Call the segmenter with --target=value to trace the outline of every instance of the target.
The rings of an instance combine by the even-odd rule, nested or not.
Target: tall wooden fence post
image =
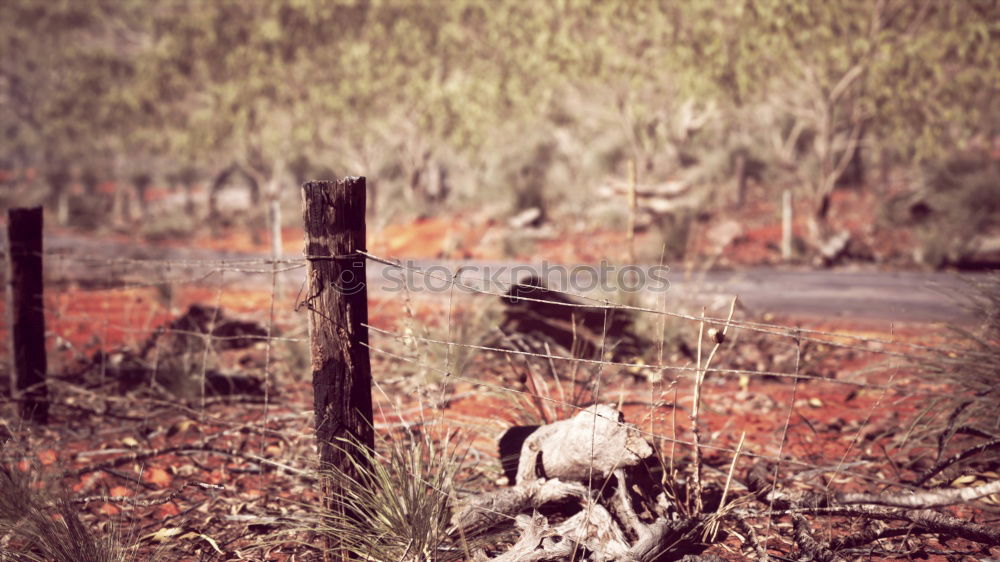
[[[9,209],[7,214],[8,224],[7,239],[8,243],[7,304],[11,351],[11,396],[19,402],[21,419],[43,424],[48,420],[48,396],[46,384],[47,364],[45,341],[45,326],[43,292],[42,249],[43,212],[41,207]]]
[[[321,469],[356,475],[355,463],[365,464],[364,449],[374,450],[374,437],[370,363],[368,348],[366,258],[358,253],[366,250],[365,239],[366,181],[364,177],[349,177],[334,181],[315,181],[305,183],[302,188],[306,254],[308,263],[308,292],[304,303],[308,310],[316,431],[320,455]],[[343,506],[339,504],[340,479],[331,479],[326,486],[327,500],[334,510],[344,513]],[[362,448],[356,449],[341,440],[348,439]]]

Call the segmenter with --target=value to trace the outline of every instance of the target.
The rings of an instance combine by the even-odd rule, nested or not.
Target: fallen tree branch
[[[913,484],[919,487],[936,475],[950,466],[967,458],[994,448],[1000,448],[1000,437],[969,448],[958,453],[936,464],[922,474]]]
[[[559,540],[557,531],[548,525],[548,520],[543,516],[536,513],[532,516],[518,515],[514,524],[522,531],[519,540],[506,553],[493,559],[494,562],[517,562],[521,561],[530,562],[555,561],[569,559],[577,546],[573,541],[565,539]],[[480,560],[489,560],[483,556]]]
[[[871,504],[898,507],[926,509],[932,507],[941,507],[971,501],[1000,492],[1000,479],[979,486],[963,488],[936,489],[906,494],[877,494],[855,493],[838,494],[837,499],[838,503],[845,504]]]
[[[89,496],[70,499],[71,503],[80,504],[85,504],[93,502],[116,503],[125,503],[140,507],[149,507],[166,503],[176,498],[187,487],[222,490],[225,488],[220,485],[197,482],[188,482],[178,489],[172,490],[161,496],[150,498],[145,498],[122,496],[109,496],[105,495]]]
[[[564,560],[570,558],[599,562],[623,561],[646,562],[656,559],[689,536],[693,536],[704,523],[701,517],[672,520],[673,509],[659,502],[665,497],[657,482],[637,476],[641,470],[625,470],[639,464],[654,453],[634,424],[625,423],[622,413],[607,405],[595,405],[570,418],[538,427],[522,442],[517,460],[515,486],[470,497],[454,512],[448,534],[465,536],[482,533],[513,521],[521,533],[516,543],[493,560]],[[650,512],[637,512],[634,500],[657,504]],[[476,560],[491,560],[483,553],[478,553]],[[544,508],[547,518],[537,512]]]
[[[813,508],[825,507],[829,505],[829,501],[825,496],[811,492],[803,491],[788,491],[773,489],[771,481],[772,473],[766,463],[757,463],[750,468],[746,477],[746,486],[761,502],[779,509],[798,508],[808,507]]]
[[[794,513],[851,517],[863,517],[888,521],[902,521],[914,524],[930,532],[949,534],[972,541],[993,546],[1000,546],[1000,530],[988,526],[959,519],[929,510],[904,510],[868,505],[855,505],[857,506],[805,507],[759,512],[751,510],[735,510],[728,515],[732,517],[759,518],[778,516],[789,516]]]
[[[825,545],[818,542],[813,536],[809,523],[801,513],[792,513],[793,529],[793,538],[800,549],[811,556],[815,560],[822,562],[832,562],[844,560],[833,552]]]
[[[310,471],[296,468],[286,465],[255,455],[234,450],[228,450],[200,444],[189,444],[165,447],[157,449],[136,452],[93,465],[86,466],[63,472],[59,478],[73,478],[85,474],[104,470],[150,458],[171,454],[194,453],[207,453],[218,454],[238,458],[268,466],[288,473],[298,477],[307,482],[312,482],[316,480],[316,476]]]
[[[749,545],[753,550],[757,560],[764,562],[768,562],[770,558],[755,529],[743,518],[734,518],[733,522],[736,526],[738,530],[742,532],[746,537],[743,541],[745,546]]]
[[[868,528],[861,532],[856,534],[842,537],[836,537],[831,540],[829,546],[830,550],[836,551],[861,547],[877,540],[894,537],[912,535],[914,530],[909,526],[903,527],[890,527],[885,523],[881,521],[869,522]]]
[[[818,494],[806,492],[789,492],[773,489],[769,480],[770,472],[765,463],[758,463],[749,470],[746,479],[748,488],[765,504],[769,502],[777,509],[760,512],[742,509],[730,512],[726,517],[747,518],[789,516],[799,517],[803,514],[864,517],[869,520],[902,521],[918,526],[925,532],[953,535],[968,540],[993,546],[1000,546],[1000,529],[956,518],[924,508],[932,506],[948,505],[1000,492],[1000,480],[972,488],[949,490],[934,490],[907,495],[867,494],[854,493],[838,495],[839,502],[860,505],[838,505]],[[797,543],[808,543],[799,523],[795,533]],[[829,545],[819,545],[833,552]]]
[[[557,479],[547,480],[536,479],[525,484],[480,494],[467,499],[462,507],[452,516],[449,535],[461,531],[468,534],[489,529],[507,520],[516,520],[516,515],[522,511],[537,509],[545,504],[572,499],[582,500],[588,493],[586,487],[581,484],[573,482],[564,482]]]

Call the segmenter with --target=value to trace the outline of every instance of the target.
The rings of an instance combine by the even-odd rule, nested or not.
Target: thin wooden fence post
[[[636,264],[635,243],[635,233],[637,209],[637,167],[635,158],[628,160],[628,201],[629,209],[628,213],[627,230],[628,254],[629,265]]]
[[[787,262],[791,260],[793,255],[793,243],[792,239],[793,233],[793,215],[792,194],[789,189],[784,189],[782,196],[782,221],[781,252],[783,261]]]
[[[41,207],[9,209],[7,213],[8,268],[7,273],[7,304],[11,351],[11,396],[19,402],[21,419],[43,424],[48,420],[48,396],[46,382],[47,367],[43,289],[42,253],[43,247],[43,213]]]
[[[364,252],[366,232],[365,220],[366,182],[365,177],[347,177],[336,181],[315,181],[305,183],[302,188],[308,287],[304,304],[309,311],[309,327],[316,430],[321,469],[356,475],[355,466],[366,464],[365,452],[374,449],[373,413],[368,335],[367,290]],[[343,514],[345,509],[340,503],[341,478],[326,481],[326,499],[332,509]],[[361,448],[354,448],[346,439]]]

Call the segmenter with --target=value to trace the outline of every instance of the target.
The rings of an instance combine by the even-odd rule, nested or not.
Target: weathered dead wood
[[[123,349],[109,353],[99,350],[90,362],[94,371],[99,365],[101,381],[106,377],[117,381],[120,393],[143,387],[167,391],[177,397],[186,398],[227,395],[263,395],[263,381],[256,376],[239,372],[227,372],[205,366],[206,352],[245,349],[268,339],[267,329],[255,322],[232,317],[219,308],[193,303],[185,313],[153,332],[137,351]]]
[[[931,510],[909,510],[867,505],[855,505],[851,506],[835,506],[823,508],[796,508],[770,513],[774,516],[789,515],[796,513],[846,517],[861,517],[886,521],[902,521],[924,528],[911,533],[928,532],[950,535],[992,546],[1000,546],[1000,531],[988,525],[966,521]],[[743,512],[733,512],[737,515],[748,516]]]
[[[552,342],[577,357],[591,359],[602,359],[601,355],[616,361],[631,361],[640,356],[647,343],[634,329],[634,320],[630,311],[599,306],[587,306],[561,292],[547,288],[544,280],[536,276],[531,276],[512,286],[502,300],[506,307],[500,329],[505,334],[522,334],[541,342]],[[509,342],[499,341],[497,345],[506,346]]]
[[[823,508],[829,505],[828,497],[805,491],[772,489],[772,467],[766,463],[756,463],[748,471],[745,483],[747,487],[761,502],[769,505],[776,509],[785,509],[791,507]]]
[[[621,412],[607,405],[594,405],[570,418],[539,427],[524,440],[518,461],[516,485],[511,488],[480,494],[467,499],[456,511],[452,519],[451,533],[478,534],[514,521],[522,533],[516,544],[494,560],[566,560],[566,550],[572,547],[582,560],[643,562],[658,558],[665,549],[699,525],[699,519],[668,520],[666,516],[671,511],[661,490],[657,490],[654,482],[632,477],[630,469],[652,456],[653,450],[634,425],[626,423]],[[633,504],[633,492],[656,504],[655,515],[645,510],[641,517]],[[561,522],[551,523],[549,517],[565,517]],[[535,513],[543,509],[549,518]]]
[[[605,405],[594,405],[567,420],[559,421],[540,427],[527,438],[522,446],[517,475],[517,483],[526,483],[538,478],[558,478],[564,480],[587,482],[596,482],[608,476],[618,467],[633,466],[652,455],[653,451],[634,425],[624,423],[624,415],[612,407]]]
[[[942,496],[945,491],[934,490],[929,493],[919,493],[908,497],[916,497],[916,501],[912,501],[903,496],[872,494],[841,494],[837,500],[856,502],[863,500],[866,505],[839,505],[836,501],[815,493],[801,492],[794,493],[772,489],[770,470],[765,463],[758,463],[748,471],[746,484],[759,500],[772,506],[775,510],[757,515],[772,517],[786,515],[791,516],[807,514],[834,516],[854,516],[872,520],[908,522],[920,528],[911,532],[916,533],[937,533],[957,536],[972,541],[993,546],[1000,546],[1000,531],[986,525],[960,519],[928,509],[914,509],[922,506],[921,501],[929,502],[960,497],[980,497],[994,493],[997,486],[996,482]],[[754,517],[753,511],[737,510],[730,513],[729,517]],[[821,548],[836,553],[828,544],[819,544]],[[884,507],[873,503],[886,503],[893,507]]]
[[[597,561],[616,561],[627,560],[627,554],[630,548],[625,532],[604,505],[595,499],[585,502],[581,510],[568,519],[556,526],[555,531],[559,536],[571,541],[579,543],[594,554],[590,558]]]
[[[461,529],[466,533],[474,533],[489,529],[513,519],[521,512],[535,510],[547,504],[572,500],[579,502],[587,495],[586,487],[579,483],[556,480],[535,479],[522,485],[479,494],[466,499],[452,517],[449,533],[454,533]]]
[[[532,516],[520,515],[516,517],[515,526],[522,532],[519,540],[504,554],[493,559],[494,562],[507,562],[530,561],[536,562],[565,560],[570,558],[578,545],[569,540],[560,538],[557,530],[549,526],[547,518],[535,512]]]
[[[757,560],[767,562],[771,559],[768,553],[756,531],[753,526],[748,523],[744,518],[733,518],[733,522],[736,527],[745,537],[743,541],[744,546],[752,548]]]
[[[363,469],[374,450],[374,431],[368,332],[366,261],[362,253],[366,251],[366,181],[364,177],[348,177],[335,181],[316,181],[303,184],[302,189],[308,284],[308,296],[302,304],[308,309],[316,432],[321,472],[339,477],[325,479],[324,494],[327,505],[342,517],[351,515],[342,501],[346,477],[361,481]]]
[[[887,525],[884,521],[875,520],[867,522],[864,530],[859,533],[845,536],[834,537],[829,544],[829,549],[835,552],[840,550],[860,547],[881,539],[913,535],[914,531],[911,526],[899,527],[894,527]]]
[[[915,485],[920,486],[950,466],[974,455],[993,449],[1000,449],[1000,438],[986,434],[988,436],[993,438],[989,441],[981,443],[957,453],[948,458],[937,463],[926,471],[916,480]]]
[[[843,558],[838,556],[823,544],[817,541],[813,535],[808,521],[799,513],[792,514],[793,526],[793,536],[796,543],[800,549],[809,555],[811,559],[821,562],[833,562],[843,560]]]
[[[996,480],[979,486],[962,488],[936,489],[906,494],[879,494],[853,493],[841,494],[837,496],[837,502],[844,504],[873,504],[897,507],[924,508],[947,506],[971,501],[994,494],[1000,493],[1000,480]]]
[[[367,323],[367,289],[365,259],[359,252],[365,252],[365,177],[349,177],[335,182],[325,181],[308,182],[303,187],[303,206],[308,266],[309,296],[303,303],[310,312],[309,319],[316,425],[322,465],[352,471],[338,440],[346,439],[373,450],[374,439]]]
[[[156,345],[156,340],[161,333],[174,333],[202,339],[207,335],[212,341],[212,347],[218,350],[243,349],[267,339],[267,330],[259,323],[229,316],[220,308],[206,306],[197,303],[189,306],[187,311],[148,339],[143,346],[140,354],[144,356]]]
[[[43,212],[41,207],[9,209],[7,213],[8,270],[7,305],[10,334],[12,378],[9,394],[18,401],[21,419],[43,424],[47,423],[49,406],[46,379],[48,369],[45,342],[45,324],[43,290]]]

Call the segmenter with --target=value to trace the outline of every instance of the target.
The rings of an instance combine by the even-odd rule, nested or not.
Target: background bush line
[[[0,23],[0,97],[8,110],[0,115],[4,139],[0,160],[10,182],[30,183],[58,193],[71,181],[94,187],[102,179],[148,187],[151,173],[157,183],[209,182],[236,162],[269,197],[288,192],[305,178],[333,174],[367,174],[377,191],[376,209],[392,214],[495,201],[500,209],[557,206],[548,212],[576,213],[588,208],[588,195],[609,176],[624,177],[628,160],[637,161],[640,180],[653,183],[678,177],[714,187],[741,171],[777,189],[790,185],[809,201],[816,219],[813,235],[823,238],[830,191],[839,183],[885,184],[887,169],[917,170],[920,164],[964,154],[996,151],[998,55],[990,46],[1000,31],[1000,9],[994,1],[931,2],[850,0],[828,3],[764,0],[647,2],[387,1],[268,0],[158,3],[154,10],[142,0],[54,2],[11,0]],[[19,172],[39,170],[32,180]]]

